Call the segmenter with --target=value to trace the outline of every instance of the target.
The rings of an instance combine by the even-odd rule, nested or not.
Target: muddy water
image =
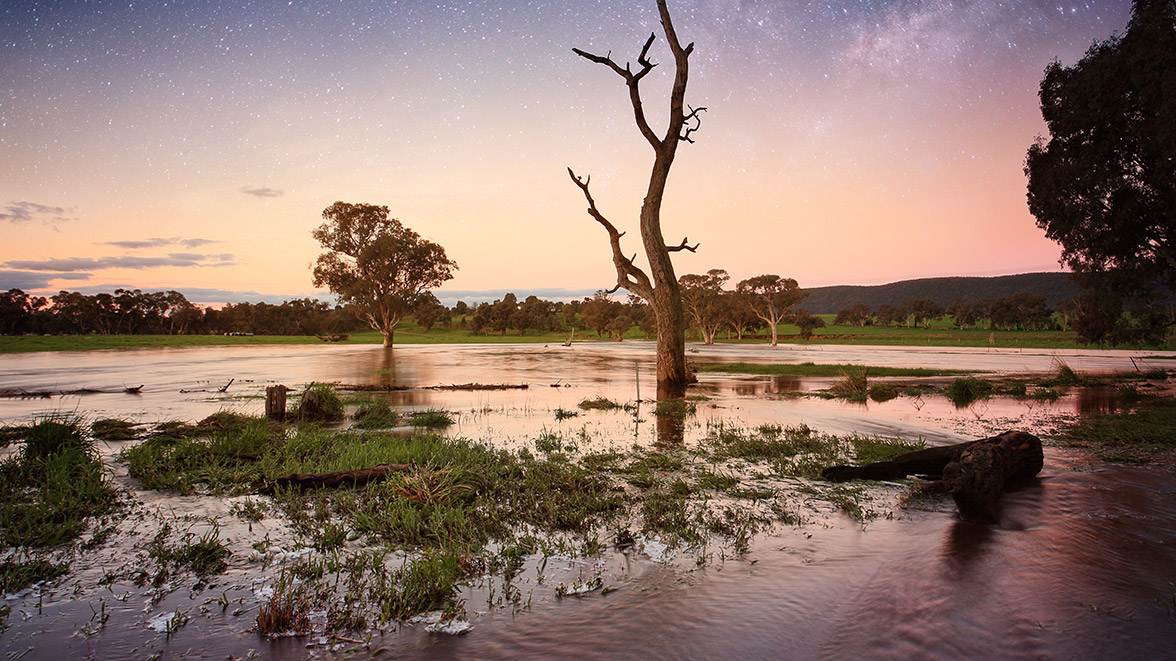
[[[495,606],[488,585],[472,585],[466,603],[474,629],[461,637],[431,634],[413,623],[375,634],[371,648],[410,658],[1170,658],[1176,646],[1176,480],[1170,467],[1093,467],[1076,455],[1050,448],[1040,481],[1005,497],[1001,526],[962,524],[946,502],[888,510],[895,514],[863,526],[838,515],[759,538],[744,558],[713,558],[700,570],[689,556],[662,561],[654,554],[608,554],[600,560],[556,559],[542,569],[531,564],[520,578],[531,606],[518,612]],[[141,395],[108,393],[0,402],[0,423],[15,423],[52,411],[149,421],[199,418],[224,408],[256,414],[265,385],[329,381],[402,385],[419,388],[387,395],[401,408],[444,408],[459,414],[451,433],[509,446],[551,430],[579,434],[595,447],[658,443],[662,439],[646,403],[638,416],[595,411],[557,422],[554,412],[599,395],[622,401],[649,398],[653,384],[652,347],[628,342],[622,345],[453,347],[276,347],[216,348],[11,356],[0,361],[0,384],[28,390],[113,390],[144,384]],[[296,552],[281,522],[268,520],[248,531],[220,499],[136,492],[140,512],[121,523],[114,543],[74,560],[75,575],[51,591],[11,598],[10,630],[0,634],[0,650],[30,659],[92,654],[104,658],[244,655],[252,649],[281,659],[331,655],[308,639],[263,640],[249,630],[273,573],[250,560],[249,542],[267,535],[279,555]],[[709,425],[807,424],[824,432],[898,435],[945,443],[1008,428],[1046,429],[1060,416],[1115,406],[1106,392],[1075,392],[1051,404],[990,399],[959,410],[940,398],[908,398],[863,405],[778,395],[785,390],[823,388],[831,380],[705,375],[695,392],[711,396],[681,428],[684,441],[702,435]],[[1134,370],[1173,364],[1120,352],[994,352],[979,350],[839,347],[797,350],[750,347],[705,347],[690,357],[697,362],[825,362],[976,369],[999,373],[1049,372],[1060,358],[1078,371]],[[154,592],[128,584],[101,585],[102,574],[134,555],[118,538],[149,537],[163,520],[198,528],[209,517],[218,517],[224,538],[235,540],[230,571],[199,592],[187,586]],[[587,573],[603,576],[611,591],[578,598],[556,598],[553,584]],[[468,382],[528,384],[527,390],[437,391],[419,387]],[[189,620],[169,635],[158,618],[179,609]],[[111,461],[118,482],[133,487],[122,466]],[[105,627],[97,627],[94,609],[111,613]],[[103,448],[113,458],[118,443]],[[233,378],[226,393],[214,392]]]

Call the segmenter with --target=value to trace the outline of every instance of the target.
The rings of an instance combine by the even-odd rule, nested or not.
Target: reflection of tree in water
[[[684,442],[685,420],[682,415],[655,415],[656,422],[657,444],[661,446],[681,446]],[[657,400],[661,402],[681,399],[685,396],[686,384],[676,384],[659,382],[657,388]]]
[[[396,359],[397,353],[391,349],[387,349],[378,353],[379,358],[376,362],[378,366],[374,371],[377,378],[377,382],[381,385],[399,385],[396,380]]]
[[[1098,386],[1081,388],[1077,394],[1077,413],[1084,414],[1107,412],[1115,412],[1119,407],[1118,394],[1116,390],[1109,387]]]
[[[686,421],[682,416],[674,415],[656,415],[657,445],[661,447],[677,447],[683,445],[685,431]]]

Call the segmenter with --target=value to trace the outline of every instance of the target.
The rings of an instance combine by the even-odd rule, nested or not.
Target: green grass
[[[1099,457],[1110,461],[1131,462],[1147,462],[1157,453],[1176,449],[1176,400],[1166,398],[1143,400],[1134,410],[1086,415],[1061,428],[1054,437],[1066,444],[1092,449]]]
[[[100,460],[89,441],[82,436],[80,421],[70,417],[48,417],[36,421],[24,435],[24,446],[19,453],[0,463],[0,546],[49,547],[74,540],[86,529],[90,518],[110,513],[118,505],[118,493],[110,485]]]
[[[788,324],[780,325],[781,342],[787,344],[833,344],[991,347],[998,348],[1078,348],[1073,331],[1017,331],[957,330],[940,321],[926,329],[918,328],[839,326],[832,323],[834,315],[815,315],[825,320],[827,326],[810,340],[800,340],[798,327]],[[233,346],[324,344],[313,336],[143,335],[108,335],[89,334],[52,336],[0,336],[0,353],[47,351],[108,350],[166,347]],[[567,339],[568,331],[542,332],[531,330],[521,337],[516,330],[504,335],[496,333],[478,334],[468,330],[434,327],[427,332],[409,321],[395,331],[394,340],[397,345],[426,344],[494,344],[511,343],[550,344],[561,343]],[[382,335],[374,331],[353,332],[343,344],[382,344]],[[587,332],[576,336],[576,342],[612,341]],[[743,344],[765,344],[767,339],[759,337],[742,339]],[[642,339],[643,335],[634,328],[625,334],[626,339]],[[738,342],[720,335],[716,341],[723,343]],[[1169,342],[1163,349],[1176,350],[1176,343]]]
[[[25,562],[14,562],[10,561],[0,562],[0,595],[18,592],[30,586],[40,582],[53,580],[67,573],[69,568],[68,564],[55,564],[43,559],[38,559]]]
[[[602,396],[598,396],[590,399],[585,399],[579,402],[578,407],[584,410],[614,410],[622,408],[621,404]]]
[[[945,394],[957,408],[962,408],[980,399],[986,398],[995,391],[995,386],[990,382],[972,377],[955,378],[945,389]]]
[[[410,414],[409,424],[414,427],[432,429],[448,427],[454,424],[455,420],[450,412],[440,409],[428,409],[423,411],[417,411]]]
[[[815,377],[834,377],[860,373],[864,370],[870,377],[929,377],[961,375],[971,373],[965,370],[946,370],[926,368],[900,368],[873,366],[862,366],[847,364],[816,364],[809,362],[794,364],[752,364],[739,362],[701,365],[699,371],[781,376]]]
[[[359,405],[353,416],[356,427],[364,429],[386,429],[396,426],[399,420],[398,414],[392,410],[387,399],[372,396],[365,398]]]

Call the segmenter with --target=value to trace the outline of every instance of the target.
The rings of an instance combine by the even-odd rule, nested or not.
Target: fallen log
[[[998,499],[1008,485],[1027,480],[1037,475],[1043,467],[1043,451],[1040,441],[1036,436],[1023,432],[1007,432],[999,436],[975,443],[964,449],[956,460],[947,464],[943,471],[943,481],[952,495],[963,519],[995,524],[998,520]]]
[[[1020,431],[1009,431],[998,436],[954,445],[929,448],[901,455],[889,461],[872,463],[864,466],[835,466],[824,469],[821,474],[830,481],[841,482],[854,479],[892,480],[914,475],[939,480],[938,489],[951,493],[964,519],[989,523],[998,521],[997,501],[1007,486],[1035,477],[1043,467],[1043,450],[1039,439],[1034,435]]]
[[[295,486],[302,488],[321,488],[338,486],[344,484],[362,485],[368,482],[384,478],[390,473],[401,472],[408,472],[414,470],[413,465],[399,464],[384,464],[365,468],[324,473],[293,474],[277,478],[275,485],[284,487]]]

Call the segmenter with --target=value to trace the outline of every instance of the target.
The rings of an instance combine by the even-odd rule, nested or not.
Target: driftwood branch
[[[684,237],[681,243],[676,246],[667,246],[666,249],[669,252],[676,252],[684,250],[694,253],[701,244],[697,243],[692,246],[688,245],[688,237]]]
[[[569,166],[568,173],[573,182],[581,189],[584,196],[589,205],[588,214],[605,228],[608,233],[613,257],[613,262],[617,272],[617,284],[607,293],[613,293],[622,287],[648,300],[652,299],[653,286],[648,276],[637,266],[633,262],[633,258],[626,257],[620,248],[620,240],[624,233],[617,230],[615,226],[599,211],[589,190],[590,176],[581,179]]]

